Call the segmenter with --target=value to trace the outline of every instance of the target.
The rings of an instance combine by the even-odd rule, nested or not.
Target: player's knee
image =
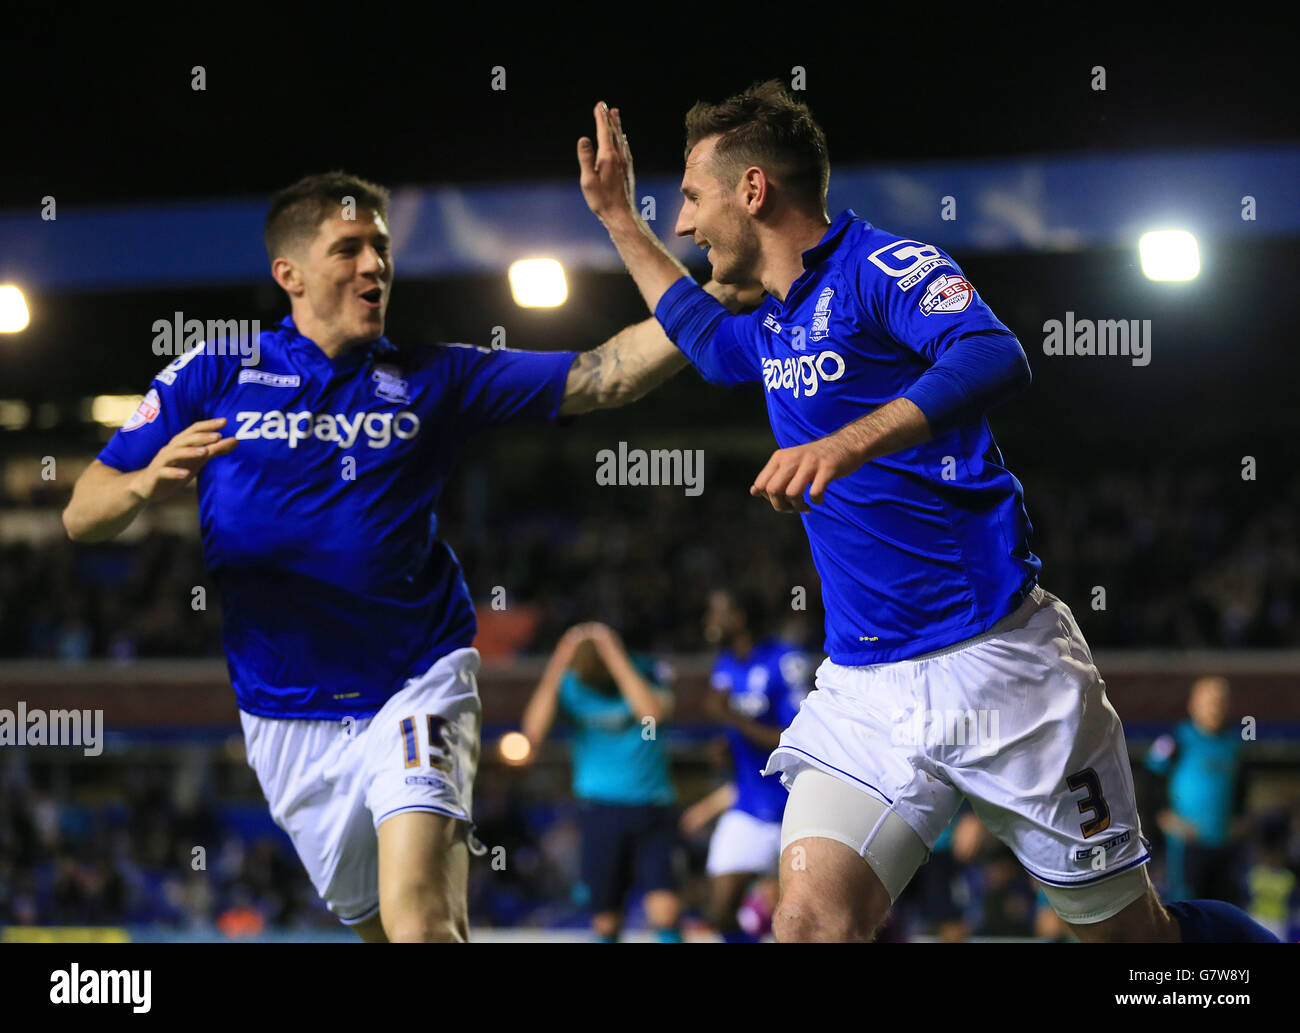
[[[824,898],[802,894],[786,894],[780,902],[772,918],[772,931],[776,942],[871,942],[884,915],[873,915],[865,908],[847,908],[833,905]]]
[[[385,933],[391,942],[466,942],[468,938],[468,920],[462,909],[455,907],[440,894],[431,891],[409,892],[390,902],[382,912]]]
[[[390,942],[448,943],[469,941],[467,923],[443,911],[426,910],[399,914],[389,922],[385,922],[385,930]]]

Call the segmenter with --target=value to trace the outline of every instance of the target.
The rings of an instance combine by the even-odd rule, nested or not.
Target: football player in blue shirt
[[[118,535],[147,507],[171,497],[197,478],[204,557],[221,593],[224,644],[248,752],[276,821],[288,832],[317,890],[334,913],[367,941],[465,940],[471,790],[480,744],[472,600],[455,555],[437,536],[436,506],[443,486],[468,438],[489,427],[621,405],[645,393],[685,364],[653,319],[646,319],[589,352],[537,353],[456,345],[398,345],[382,335],[394,277],[387,190],[352,175],[333,173],[308,177],[275,196],[266,220],[265,241],[274,280],[287,294],[292,314],[256,340],[202,341],[159,371],[139,408],[78,480],[63,520],[72,539],[91,543]]]
[[[964,798],[1042,886],[1060,916],[1085,940],[1273,939],[1241,911],[1215,901],[1161,905],[1150,882],[1122,728],[1070,608],[1040,587],[1021,485],[1006,467],[984,417],[987,410],[1029,385],[1029,366],[1018,339],[997,319],[952,258],[931,243],[899,238],[845,210],[832,219],[826,209],[829,164],[824,134],[807,109],[774,80],[717,104],[699,103],[688,113],[683,203],[675,230],[705,248],[716,281],[761,283],[768,297],[752,315],[731,317],[660,243],[633,203],[631,154],[618,111],[596,105],[596,141],[578,141],[581,189],[668,336],[711,383],[762,383],[777,446],[749,490],[779,511],[800,513],[824,590],[827,660],[817,671],[816,685],[767,763],[791,790],[784,814],[780,902],[773,926],[778,940],[869,940]]]
[[[749,884],[757,878],[776,875],[781,848],[781,821],[787,794],[779,780],[761,775],[769,755],[778,745],[781,731],[791,723],[807,690],[806,685],[811,673],[808,657],[794,645],[762,636],[763,618],[760,600],[750,593],[720,590],[710,593],[703,624],[706,638],[722,647],[713,668],[706,710],[724,729],[732,757],[734,793],[714,830],[705,869],[711,880],[710,922],[727,942],[746,942],[755,939],[741,929],[736,916]]]

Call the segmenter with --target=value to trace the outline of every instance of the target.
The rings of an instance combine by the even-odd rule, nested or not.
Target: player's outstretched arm
[[[627,327],[597,347],[580,355],[571,366],[559,411],[561,415],[574,415],[600,409],[618,407],[636,401],[668,379],[688,364],[688,360],[666,335],[657,320],[652,318]],[[709,281],[704,288],[734,313],[748,311],[757,306],[763,295],[761,285],[738,287]]]
[[[234,437],[222,438],[219,429],[227,422],[224,417],[195,422],[170,439],[143,470],[121,472],[96,459],[83,473],[74,486],[72,497],[62,516],[69,537],[74,541],[90,543],[111,539],[128,527],[147,504],[170,497],[191,481],[211,458],[230,453],[238,442]]]
[[[779,744],[781,729],[775,726],[765,725],[744,716],[731,708],[727,701],[727,693],[714,689],[705,700],[705,711],[710,718],[720,724],[730,726],[761,749],[774,750]]]
[[[810,508],[803,498],[804,489],[810,489],[810,502],[820,506],[828,483],[854,471],[871,460],[924,442],[932,436],[930,425],[921,409],[907,398],[896,398],[861,418],[820,439],[774,452],[751,486],[750,495],[766,498],[777,512],[807,512]]]
[[[703,798],[685,809],[679,820],[679,826],[684,834],[692,836],[703,830],[709,823],[734,806],[738,798],[737,788],[733,782],[728,782],[714,790]]]

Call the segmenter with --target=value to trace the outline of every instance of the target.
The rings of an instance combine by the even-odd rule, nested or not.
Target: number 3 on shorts
[[[430,745],[429,766],[444,771],[450,771],[450,763],[446,756],[446,745],[442,735],[446,720],[440,716],[429,714],[427,718],[427,732]],[[401,737],[405,755],[405,768],[420,766],[418,741],[414,717],[407,717],[400,720]]]
[[[1068,776],[1066,780],[1068,788],[1073,792],[1085,788],[1089,794],[1077,803],[1080,813],[1093,812],[1094,818],[1081,822],[1082,835],[1087,838],[1106,830],[1110,824],[1110,812],[1103,795],[1098,777],[1094,770],[1089,768]]]

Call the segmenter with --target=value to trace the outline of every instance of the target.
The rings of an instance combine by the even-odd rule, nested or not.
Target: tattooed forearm
[[[621,406],[637,400],[676,373],[688,363],[685,356],[669,341],[656,321],[650,319],[626,328],[596,348],[577,356],[570,370],[560,413],[565,415]]]
[[[560,414],[568,415],[625,405],[637,400],[682,369],[689,361],[666,336],[656,320],[650,319],[626,328],[599,346],[578,356],[569,372]],[[710,280],[704,287],[732,312],[746,312],[758,305],[764,295],[760,285],[723,286]]]

